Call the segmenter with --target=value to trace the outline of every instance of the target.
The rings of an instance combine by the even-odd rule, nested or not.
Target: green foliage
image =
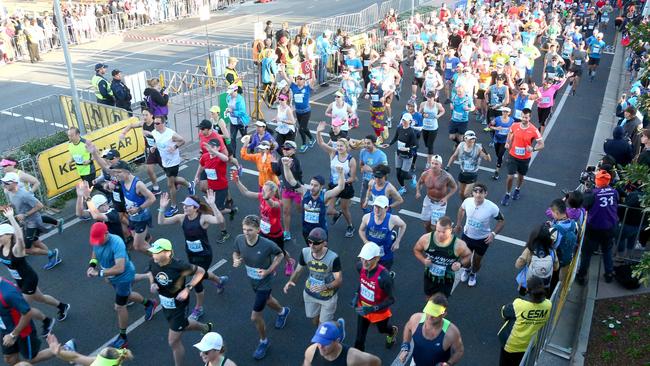
[[[639,25],[633,26],[629,24],[627,28],[629,32],[630,38],[630,42],[629,46],[636,51],[642,51],[646,42],[650,39],[650,24],[641,22]]]
[[[53,135],[47,137],[31,139],[19,148],[18,152],[19,156],[22,153],[21,157],[30,156],[35,160],[39,153],[54,146],[65,142],[68,140],[66,131],[61,131]]]
[[[650,283],[650,252],[645,252],[641,259],[640,263],[633,267],[632,276],[639,279],[639,282],[644,286],[648,286]]]

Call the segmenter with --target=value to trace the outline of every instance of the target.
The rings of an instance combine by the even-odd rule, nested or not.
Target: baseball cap
[[[332,120],[332,126],[337,127],[342,126],[344,123],[342,119],[337,117]]]
[[[315,242],[322,242],[327,240],[328,238],[327,232],[326,232],[323,228],[317,227],[313,229],[312,229],[309,234],[308,236],[308,240],[311,240]]]
[[[389,206],[389,201],[387,197],[383,195],[376,197],[373,202],[373,206],[377,206],[381,208],[385,208]]]
[[[257,147],[260,149],[264,149],[266,150],[271,148],[271,146],[269,142],[267,141],[262,141]]]
[[[12,225],[4,223],[6,224],[0,224],[0,236],[10,234],[14,235],[15,231]]]
[[[95,70],[98,70],[102,68],[108,68],[108,65],[106,64],[101,63],[97,63],[95,66]]]
[[[262,127],[266,127],[266,123],[262,121],[259,121],[259,120],[255,122],[255,126]]]
[[[238,91],[238,86],[234,84],[229,86],[228,86],[227,90],[230,94],[231,93],[235,91]]]
[[[148,250],[150,252],[154,254],[161,253],[159,252],[166,251],[171,251],[172,249],[172,245],[170,241],[167,239],[161,238],[156,240]]]
[[[117,157],[118,159],[120,156],[120,154],[118,150],[114,149],[105,150],[102,156],[107,159],[110,160],[111,160]]]
[[[90,233],[89,241],[91,245],[96,246],[102,245],[104,242],[106,233],[108,233],[108,228],[106,224],[102,222],[96,222],[91,226]]]
[[[213,126],[211,121],[207,120],[208,119],[204,119],[195,127],[198,127],[200,129],[212,129]]]
[[[2,159],[0,162],[0,166],[2,167],[11,166],[15,166],[17,163],[18,162],[8,159]]]
[[[106,197],[102,194],[97,194],[93,196],[92,195],[91,201],[96,208],[104,204],[108,203],[108,201]]]
[[[433,160],[441,164],[443,163],[443,158],[441,157],[442,156],[437,154],[432,156],[432,160]]]
[[[497,64],[496,62],[496,67],[504,67],[504,64],[502,62],[498,62]]]
[[[446,307],[435,303],[429,300],[423,310],[424,313],[430,316],[434,317],[438,317],[442,315],[446,310]]]
[[[321,186],[325,184],[325,178],[321,175],[317,175],[313,177],[312,178],[312,179],[318,182]]]
[[[112,69],[111,75],[114,76],[115,76],[121,73],[121,70],[115,69],[113,71]]]
[[[131,171],[131,168],[128,163],[122,160],[119,161],[111,166],[111,169],[120,169],[124,170]]]
[[[602,187],[606,186],[610,183],[611,179],[611,175],[605,170],[601,170],[596,173],[595,178],[595,183],[597,187]]]
[[[404,113],[401,118],[402,121],[409,121],[409,122],[413,121],[413,116],[409,113]]]
[[[209,332],[204,335],[199,343],[192,345],[197,349],[202,352],[207,352],[213,350],[220,351],[223,347],[223,340],[222,336],[218,333],[214,332]]]
[[[475,139],[477,138],[475,132],[471,130],[467,130],[464,134],[464,138],[467,139]]]
[[[499,108],[499,111],[504,112],[506,112],[510,113],[511,111],[512,110],[508,107],[502,106],[504,107]]]
[[[220,141],[217,139],[212,139],[208,141],[207,144],[214,147],[220,147]]]
[[[372,242],[367,242],[362,248],[358,256],[358,257],[363,259],[366,260],[370,260],[376,257],[380,256],[381,249],[380,248],[376,243]]]
[[[1,178],[2,182],[10,183],[9,182],[19,183],[19,177],[17,173],[13,172],[8,172],[10,173],[6,173],[2,179]]]
[[[317,343],[323,346],[327,346],[335,341],[339,341],[341,338],[341,332],[337,326],[337,325],[332,322],[325,322],[320,325],[317,329],[314,335],[311,340],[312,343]]]
[[[286,148],[295,149],[297,148],[297,144],[293,141],[288,140],[284,142],[283,147]]]
[[[213,106],[210,108],[210,112],[213,113],[220,113],[220,107],[218,106]]]

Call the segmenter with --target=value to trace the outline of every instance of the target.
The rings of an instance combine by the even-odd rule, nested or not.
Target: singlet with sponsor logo
[[[176,297],[185,287],[186,277],[191,276],[195,267],[188,263],[172,257],[170,262],[163,266],[153,261],[150,262],[149,269],[154,279],[154,283],[158,285],[158,292],[161,306],[165,309],[175,309],[183,304],[189,302],[189,298],[184,301],[178,301]]]
[[[303,212],[303,231],[309,231],[316,227],[320,227],[327,231],[326,211],[325,198],[324,199],[325,194],[322,190],[316,198],[313,198],[310,190],[307,190],[304,195],[302,200]]]
[[[374,212],[370,212],[365,234],[368,240],[377,244],[381,248],[380,254],[382,260],[391,260],[393,257],[393,253],[391,248],[392,244],[390,222],[391,214],[387,213],[382,223],[376,222],[376,218]]]
[[[480,152],[482,148],[480,143],[474,143],[474,145],[468,152],[466,149],[467,146],[465,140],[459,144],[459,148],[460,152],[458,158],[462,171],[468,173],[474,173],[478,171],[481,158],[480,156]]]
[[[175,144],[173,140],[173,137],[175,133],[172,129],[166,128],[164,132],[161,133],[156,130],[152,131],[151,133],[155,141],[157,149],[160,155],[163,167],[166,168],[173,167],[179,165],[181,161],[180,152],[178,148],[174,148],[171,152],[168,149],[172,148]]]
[[[211,256],[212,252],[207,233],[207,230],[201,226],[201,213],[199,213],[196,218],[191,221],[186,214],[183,220],[182,225],[183,232],[186,245],[185,247],[188,257],[201,256]]]
[[[37,278],[37,275],[27,261],[25,257],[15,257],[10,247],[9,255],[5,256],[3,253],[2,249],[0,249],[0,260],[7,268],[11,276],[15,280],[22,280],[27,277]]]
[[[388,271],[382,265],[378,264],[374,270],[368,271],[364,268],[361,268],[360,273],[360,281],[358,302],[357,306],[373,306],[381,304],[387,299],[388,295],[380,286],[380,274],[388,275]],[[364,315],[364,317],[374,323],[375,323],[393,316],[389,307],[382,310]]]
[[[424,269],[431,279],[445,277],[454,278],[455,274],[451,269],[451,265],[460,258],[455,253],[455,244],[457,239],[454,235],[451,242],[448,246],[441,246],[436,242],[434,233],[431,233],[428,247],[425,250],[425,256],[432,262],[429,268]]]
[[[127,208],[134,207],[139,207],[146,201],[145,197],[138,194],[136,190],[137,182],[138,184],[139,179],[138,177],[134,177],[129,189],[126,188],[124,182],[120,182],[124,196],[126,202],[125,203]]]

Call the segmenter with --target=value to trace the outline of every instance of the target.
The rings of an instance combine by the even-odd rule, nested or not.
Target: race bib
[[[155,146],[155,139],[151,137],[147,136],[145,136],[145,139],[149,147],[150,146]]]
[[[371,97],[371,101],[374,102],[378,102],[379,100],[380,99],[378,94],[372,94]]]
[[[446,214],[446,204],[432,203],[431,207],[432,207],[430,220],[432,224],[436,224],[438,220]]]
[[[18,280],[22,280],[22,278],[17,270],[8,268],[8,270],[10,274],[14,279]]]
[[[200,240],[190,241],[191,240],[186,240],[186,244],[189,251],[191,252],[198,253],[203,251],[204,249]]]
[[[465,171],[469,171],[474,170],[474,163],[471,161],[463,161],[462,164],[462,170]]]
[[[483,226],[482,222],[471,218],[470,217],[467,221],[467,225],[470,227],[481,230],[483,227]]]
[[[301,94],[294,94],[294,99],[295,103],[299,104],[303,103],[304,98],[304,94],[300,93]]]
[[[598,46],[593,46],[592,51],[594,53],[598,53],[600,52],[600,48],[602,47]]]
[[[364,59],[363,64],[365,67],[369,67],[371,64],[371,60],[365,60]]]
[[[524,147],[515,147],[514,151],[515,153],[515,155],[522,156],[524,156],[526,151],[526,148]]]
[[[270,233],[271,225],[270,223],[262,219],[261,221],[260,219],[260,231],[264,234],[268,234]]]
[[[310,289],[317,286],[323,286],[325,285],[325,281],[318,279],[315,278],[311,276],[310,275],[309,280]],[[313,291],[311,292],[317,292],[315,291],[311,290]]]
[[[446,68],[447,70],[451,70],[453,67],[453,63],[449,62],[446,63]]]
[[[1,318],[0,319],[0,328],[1,330],[5,330],[7,329],[6,326]]]
[[[360,294],[363,298],[372,302],[376,301],[375,300],[375,295],[374,291],[368,288],[362,283],[360,286]]]
[[[119,191],[112,191],[112,195],[113,201],[117,202],[121,202],[120,195]]]
[[[75,163],[78,164],[82,164],[84,161],[83,157],[84,156],[75,154],[75,155],[72,156]]]
[[[205,169],[206,176],[208,180],[217,180],[218,178],[217,173],[215,169]]]
[[[522,110],[515,110],[514,113],[514,118],[517,119],[521,119],[522,114]]]
[[[555,78],[556,74],[557,73],[551,72],[547,72],[547,77],[550,78]]]
[[[464,113],[463,112],[453,111],[452,114],[452,120],[454,120],[459,121],[463,119],[464,115]]]
[[[578,59],[574,60],[575,65],[580,66],[582,63],[582,59]]]
[[[405,150],[406,148],[406,144],[404,142],[398,141],[397,142],[397,149],[400,150]]]
[[[544,104],[549,104],[551,101],[551,97],[542,97],[541,99],[541,103]]]
[[[318,224],[319,222],[320,211],[305,211],[305,213],[304,218],[305,222],[312,224]]]
[[[440,277],[445,275],[446,273],[446,266],[435,264],[431,264],[429,267],[429,271],[432,276],[436,277]]]
[[[249,266],[245,266],[246,268],[246,273],[248,277],[255,280],[259,280],[263,278],[262,277],[260,273],[258,268],[251,267]]]
[[[168,309],[174,309],[176,308],[175,299],[173,298],[166,297],[162,295],[159,295],[160,303],[163,308]]]
[[[425,129],[432,130],[437,128],[436,121],[435,119],[424,119],[423,122],[423,128]]]

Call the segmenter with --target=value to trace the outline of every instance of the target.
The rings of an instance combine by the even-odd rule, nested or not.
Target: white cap
[[[223,341],[222,337],[219,333],[213,332],[209,332],[204,335],[199,343],[192,345],[197,349],[202,352],[207,352],[213,350],[220,351],[223,346]]]
[[[108,201],[106,197],[102,194],[97,194],[93,196],[92,195],[91,201],[96,208],[97,208],[104,204],[108,203]]]
[[[432,160],[436,161],[441,164],[443,163],[443,160],[441,156],[436,154],[432,156]]]
[[[15,231],[12,225],[8,224],[4,223],[6,224],[0,224],[0,237],[1,235],[12,234],[12,236],[15,232]]]
[[[19,181],[19,177],[17,173],[13,172],[7,172],[1,180],[4,182],[13,182],[18,183]]]
[[[409,113],[404,113],[401,118],[402,121],[413,121],[413,116]]]
[[[255,126],[261,127],[265,127],[267,126],[265,122],[261,121],[259,121],[259,120],[255,122]]]
[[[383,208],[385,208],[389,206],[389,201],[387,197],[383,195],[376,197],[373,202],[373,206],[377,206]]]
[[[372,242],[367,242],[362,248],[358,256],[358,257],[363,259],[366,260],[371,260],[376,257],[380,257],[381,249],[376,243]]]

